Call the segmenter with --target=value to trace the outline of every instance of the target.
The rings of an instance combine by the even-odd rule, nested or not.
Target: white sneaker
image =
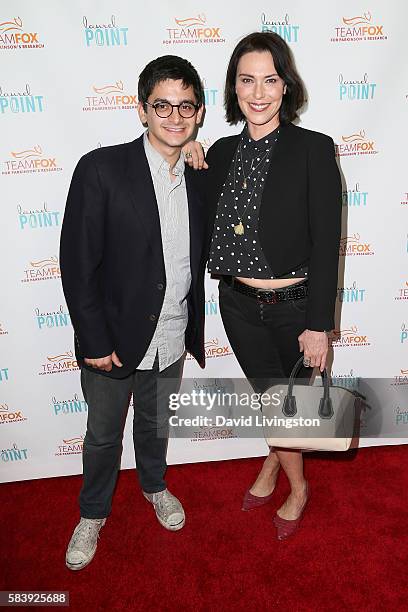
[[[76,527],[67,548],[66,555],[66,564],[69,569],[74,570],[80,570],[89,564],[95,555],[100,530],[106,522],[106,518],[100,519],[89,519],[81,517],[80,521]]]
[[[144,496],[154,507],[158,521],[167,529],[175,531],[181,529],[185,523],[185,513],[180,501],[166,489],[160,492],[151,494],[143,492]]]

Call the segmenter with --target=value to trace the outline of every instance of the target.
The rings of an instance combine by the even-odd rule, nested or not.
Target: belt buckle
[[[271,304],[276,304],[278,301],[276,293],[276,291],[272,289],[271,289],[267,291],[273,294],[271,295],[273,296],[266,298],[261,298],[259,295],[258,298],[262,303]]]

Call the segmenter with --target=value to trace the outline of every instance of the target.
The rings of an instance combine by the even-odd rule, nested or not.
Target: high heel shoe
[[[243,500],[241,509],[244,511],[248,511],[257,508],[266,504],[271,500],[273,496],[273,492],[266,496],[256,496],[250,493],[250,490],[248,489],[245,494]]]
[[[273,520],[275,526],[277,530],[277,536],[278,540],[283,540],[294,534],[298,530],[301,519],[310,496],[310,490],[308,482],[306,484],[306,499],[301,510],[300,514],[297,519],[291,520],[286,519],[282,518],[276,513]]]

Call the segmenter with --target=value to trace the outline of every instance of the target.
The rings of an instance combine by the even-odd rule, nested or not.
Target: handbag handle
[[[295,379],[299,372],[303,364],[303,356],[301,356],[294,366],[290,375],[287,394],[284,399],[282,409],[283,414],[287,417],[294,417],[297,413],[296,398],[293,393],[293,390]],[[318,413],[319,417],[325,419],[329,419],[333,417],[334,413],[332,402],[329,391],[329,379],[326,368],[322,371],[323,389],[323,397],[320,399]]]

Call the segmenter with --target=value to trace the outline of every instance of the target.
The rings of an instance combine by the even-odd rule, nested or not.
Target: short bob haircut
[[[138,84],[138,98],[143,104],[146,111],[146,101],[156,85],[161,82],[167,80],[182,80],[185,89],[192,85],[197,104],[201,107],[204,103],[204,93],[202,83],[196,70],[192,64],[187,60],[178,56],[170,55],[166,55],[157,58],[148,63],[140,74]]]
[[[306,92],[302,80],[297,72],[292,54],[288,45],[278,34],[271,32],[254,32],[243,38],[236,46],[231,56],[227,70],[224,95],[224,105],[226,113],[226,119],[229,124],[233,125],[246,120],[239,106],[235,90],[237,69],[240,58],[247,53],[269,51],[272,56],[276,70],[286,85],[286,93],[283,97],[282,104],[279,111],[279,119],[282,124],[291,122],[298,117],[298,111],[306,101]]]

